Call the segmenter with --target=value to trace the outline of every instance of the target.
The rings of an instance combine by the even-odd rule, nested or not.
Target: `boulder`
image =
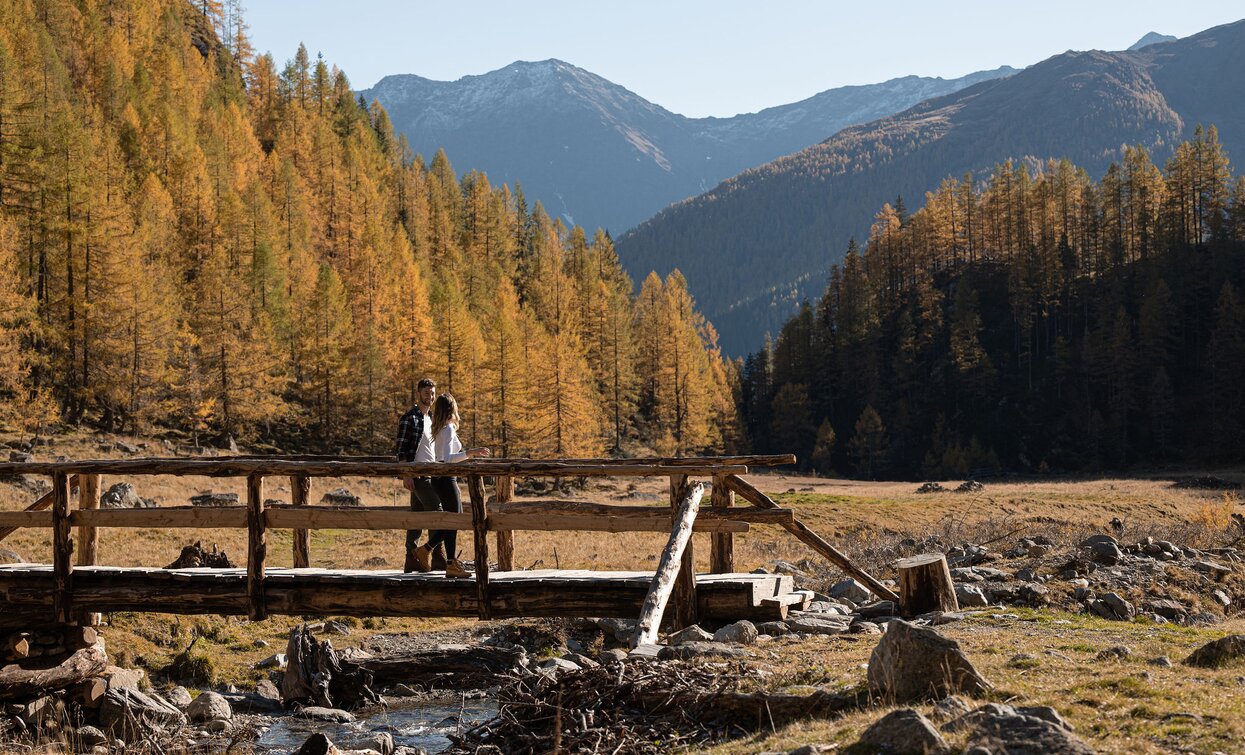
[[[744,645],[750,645],[755,643],[759,633],[754,624],[747,620],[742,620],[720,628],[713,636],[713,641],[719,643],[732,643]]]
[[[135,690],[122,688],[108,690],[105,694],[99,710],[100,727],[107,733],[127,743],[137,742],[150,737],[152,728],[173,725],[179,726],[185,723],[186,718],[181,711],[165,700]]]
[[[872,653],[867,670],[868,685],[872,693],[897,702],[940,699],[950,694],[961,693],[976,695],[991,689],[992,685],[973,667],[956,642],[929,628],[919,627],[902,620],[893,620]]]
[[[783,636],[791,632],[790,628],[786,622],[782,621],[771,621],[761,623],[756,625],[757,630],[760,634],[775,637]]]
[[[158,505],[153,499],[145,499],[138,495],[133,485],[127,482],[121,482],[112,485],[100,497],[99,504],[101,508],[113,509],[122,508],[152,508]]]
[[[93,726],[82,726],[77,729],[75,733],[75,738],[76,742],[81,748],[89,750],[95,747],[106,747],[110,742],[109,738],[99,729]]]
[[[334,708],[330,708],[318,706],[307,706],[299,709],[296,713],[297,717],[313,720],[341,723],[349,723],[355,721],[355,716],[347,711]]]
[[[164,693],[164,698],[180,709],[184,709],[193,702],[193,698],[185,687],[177,686]]]
[[[1217,668],[1245,660],[1245,635],[1229,635],[1201,646],[1185,659],[1184,663],[1193,666],[1207,668]]]
[[[1068,729],[1038,717],[1016,713],[986,716],[979,723],[966,742],[965,751],[970,752],[977,748],[992,753],[1006,753],[1010,755],[1092,755],[1095,751]]]
[[[905,708],[893,711],[880,719],[863,732],[857,744],[858,749],[869,752],[888,753],[895,755],[941,755],[950,751],[947,743],[926,717],[914,709]]]
[[[691,625],[668,636],[667,641],[668,645],[677,645],[695,641],[711,641],[714,636],[697,625]]]
[[[944,698],[936,703],[931,712],[931,718],[936,721],[941,722],[947,722],[958,718],[969,712],[972,709],[964,699],[953,695]]]
[[[955,593],[958,604],[961,608],[976,607],[987,607],[989,602],[981,588],[971,585],[960,583],[955,584]]]
[[[749,656],[749,652],[730,644],[715,642],[689,642],[681,645],[660,647],[657,658],[661,660],[687,660],[695,658],[711,657],[743,658]]]
[[[205,691],[193,700],[185,709],[186,714],[192,721],[201,722],[232,719],[233,712],[228,701],[216,692]]]
[[[0,564],[11,564],[26,563],[25,559],[18,553],[10,549],[0,548]]]
[[[865,586],[853,579],[849,578],[837,583],[829,589],[828,595],[833,598],[839,598],[848,600],[858,604],[872,599],[872,594]]]
[[[106,681],[107,689],[129,689],[136,690],[149,685],[145,669],[128,669],[115,666],[107,666],[101,675]]]
[[[836,617],[832,618],[815,615],[803,614],[799,615],[791,614],[786,621],[789,628],[792,632],[801,632],[811,634],[840,634],[847,631],[850,621],[848,617]]]
[[[1088,602],[1088,606],[1092,612],[1103,618],[1114,620],[1128,621],[1135,617],[1136,613],[1134,606],[1115,592],[1106,593],[1101,599],[1093,599]]]

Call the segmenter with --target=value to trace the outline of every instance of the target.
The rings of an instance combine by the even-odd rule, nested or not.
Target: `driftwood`
[[[343,669],[341,662],[330,641],[317,641],[305,624],[291,630],[287,648],[287,666],[281,687],[282,703],[289,708],[312,705],[333,708],[352,709],[379,702],[380,698],[371,687],[373,675],[365,669],[357,667]]]
[[[67,657],[29,659],[16,663],[0,666],[0,700],[12,700],[32,698],[51,690],[63,689],[102,674],[107,666],[108,658],[101,643],[77,650]]]
[[[544,674],[516,673],[504,679],[498,694],[498,715],[455,739],[455,752],[479,752],[491,745],[509,753],[590,752],[664,753],[679,748],[695,748],[755,731],[779,727],[799,719],[813,717],[829,718],[867,706],[867,694],[856,692],[837,694],[820,691],[807,695],[775,694],[739,691],[751,672],[743,663],[724,668],[680,662],[650,664],[629,663],[562,673],[555,678]]]
[[[392,686],[400,683],[409,685],[418,684],[429,689],[473,689],[492,686],[498,677],[514,670],[523,662],[525,655],[522,649],[478,646],[431,648],[395,657],[339,661],[341,668],[348,671],[361,670],[370,673],[377,686]]]

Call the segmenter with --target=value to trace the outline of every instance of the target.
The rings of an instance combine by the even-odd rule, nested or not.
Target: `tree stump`
[[[932,611],[957,611],[958,605],[953,584],[944,554],[924,554],[902,559],[897,562],[899,589],[899,607],[901,616],[908,618]]]

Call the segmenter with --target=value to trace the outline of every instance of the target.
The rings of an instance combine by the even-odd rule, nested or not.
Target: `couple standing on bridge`
[[[416,404],[401,417],[398,425],[396,454],[398,461],[420,463],[446,462],[450,463],[491,455],[487,447],[464,449],[456,431],[460,421],[456,400],[448,392],[437,396],[435,382],[425,376],[417,385]],[[407,530],[404,572],[426,572],[444,569],[446,578],[463,578],[471,576],[456,557],[457,530],[432,530],[425,545],[417,545],[422,530]],[[410,493],[411,510],[462,513],[461,497],[456,476],[404,478],[403,485]]]

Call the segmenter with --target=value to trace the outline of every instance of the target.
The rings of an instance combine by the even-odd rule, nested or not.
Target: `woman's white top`
[[[435,440],[435,454],[437,462],[459,462],[469,458],[457,434],[455,425],[451,423],[445,425],[437,434]]]

